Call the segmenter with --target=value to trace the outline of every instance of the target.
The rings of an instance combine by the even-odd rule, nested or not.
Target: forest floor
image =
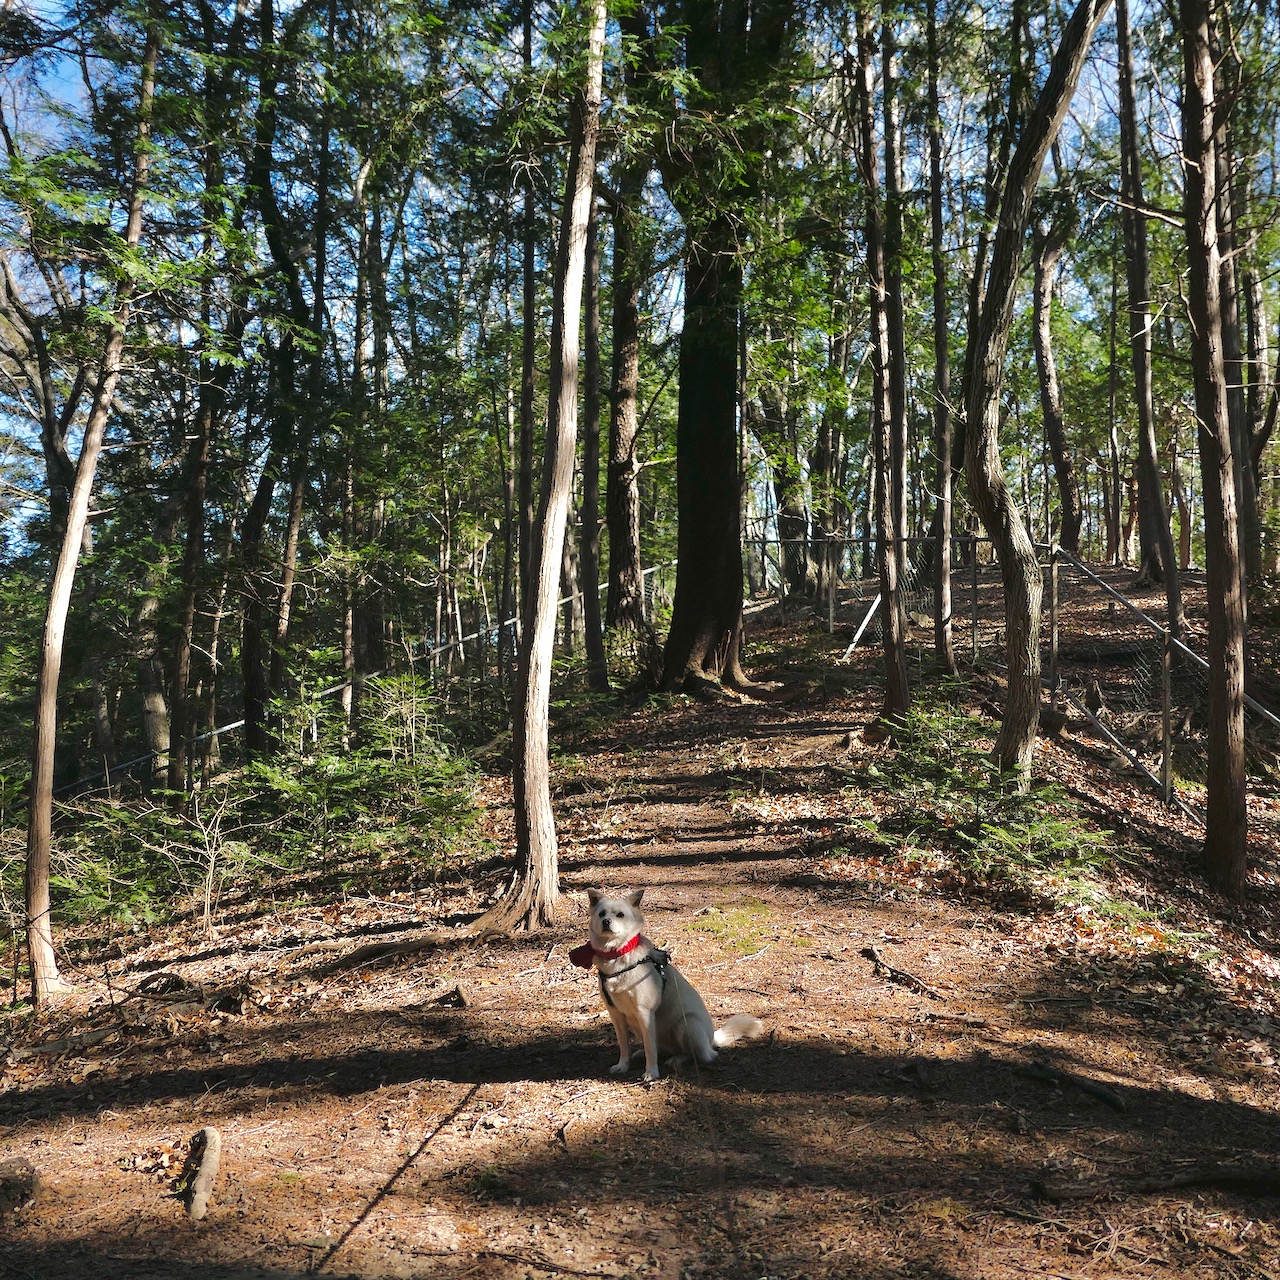
[[[1097,872],[1103,893],[999,884],[849,838],[851,814],[874,812],[875,792],[863,786],[891,748],[864,731],[879,709],[875,652],[839,663],[845,639],[761,617],[750,624],[758,671],[803,648],[811,677],[790,702],[663,700],[554,732],[565,917],[560,928],[481,941],[461,929],[510,873],[501,859],[422,888],[397,867],[289,877],[219,905],[211,933],[199,920],[75,941],[77,991],[52,1013],[5,1023],[0,1156],[29,1159],[43,1185],[33,1204],[0,1215],[0,1277],[244,1280],[303,1276],[819,1280],[1201,1277],[1280,1280],[1280,866],[1269,802],[1260,799],[1248,902],[1227,908],[1196,875],[1197,840],[1124,775],[1099,765],[1082,724],[1043,744],[1038,770],[1058,777],[1123,854]],[[716,1021],[741,1010],[763,1018],[768,1036],[650,1087],[609,1076],[616,1048],[592,978],[566,957],[586,937],[585,888],[643,885],[649,932],[702,993]],[[193,1133],[208,1124],[221,1131],[223,1159],[207,1218],[190,1222],[172,1188]],[[502,849],[511,845],[508,786],[496,776],[480,784],[485,824]],[[352,966],[352,952],[373,941],[419,941],[419,949]]]

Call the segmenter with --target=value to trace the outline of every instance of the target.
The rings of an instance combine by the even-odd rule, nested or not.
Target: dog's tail
[[[741,1041],[758,1038],[764,1034],[764,1024],[756,1017],[745,1014],[738,1014],[731,1017],[714,1032],[714,1044],[717,1049],[727,1048]]]

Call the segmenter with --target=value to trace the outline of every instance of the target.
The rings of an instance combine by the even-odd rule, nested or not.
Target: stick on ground
[[[219,1130],[211,1126],[205,1126],[194,1135],[180,1182],[184,1204],[188,1216],[193,1220],[201,1220],[206,1215],[214,1181],[219,1170],[222,1146]]]

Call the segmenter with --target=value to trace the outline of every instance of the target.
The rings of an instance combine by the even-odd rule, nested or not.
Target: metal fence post
[[[1162,711],[1163,715],[1162,738],[1162,764],[1161,775],[1164,803],[1168,806],[1173,805],[1172,760],[1172,700],[1171,681],[1172,659],[1172,639],[1170,631],[1165,630],[1163,634],[1162,657]]]
[[[977,541],[976,537],[970,537],[970,546],[972,594],[971,609],[971,661],[976,665],[978,657],[978,578]]]
[[[1055,696],[1059,687],[1058,667],[1059,655],[1059,573],[1056,543],[1050,549],[1050,606],[1051,640],[1049,670],[1049,688]]]

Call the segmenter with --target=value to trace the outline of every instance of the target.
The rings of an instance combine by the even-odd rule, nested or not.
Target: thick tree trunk
[[[661,687],[708,689],[720,683],[739,688],[750,684],[740,665],[743,577],[741,541],[741,491],[737,421],[738,399],[738,313],[743,271],[728,218],[719,215],[686,239],[684,323],[680,341],[677,443],[678,573],[671,624],[665,646]]]
[[[1204,508],[1209,669],[1207,810],[1204,861],[1207,878],[1223,893],[1237,898],[1243,895],[1247,865],[1247,802],[1244,729],[1245,587],[1237,511],[1237,459],[1234,453],[1223,342],[1221,303],[1222,270],[1217,208],[1225,193],[1218,190],[1215,145],[1215,98],[1211,0],[1182,0],[1179,9],[1185,80],[1183,114],[1184,193],[1190,316],[1194,335],[1192,350]]]
[[[1082,0],[1066,24],[1036,106],[1029,115],[1009,165],[977,328],[970,335],[965,378],[966,434],[965,462],[972,502],[995,546],[1001,569],[1006,611],[1007,702],[994,754],[1001,770],[1028,775],[1038,726],[1040,695],[1039,629],[1043,581],[1034,548],[1006,485],[999,453],[1000,403],[1004,360],[1012,318],[1023,243],[1029,221],[1031,203],[1044,160],[1068,108],[1093,35],[1110,0]]]
[[[110,332],[105,342],[68,505],[66,524],[51,583],[40,649],[29,798],[25,898],[33,1003],[42,1005],[62,987],[53,942],[50,889],[53,788],[57,723],[57,695],[71,595],[86,528],[98,460],[120,373],[135,289],[131,277],[126,277],[117,288]],[[130,202],[123,243],[130,252],[141,242],[144,197],[150,170],[150,125],[161,30],[153,25],[147,31],[142,67]]]
[[[538,926],[553,923],[558,896],[558,844],[550,793],[548,721],[558,582],[572,488],[575,457],[580,319],[585,269],[587,230],[594,181],[601,92],[606,0],[590,0],[586,84],[584,98],[575,104],[571,147],[556,260],[551,341],[551,368],[546,447],[531,567],[531,593],[526,601],[514,722],[514,799],[518,868],[511,890],[475,924],[478,929]]]
[[[725,171],[719,144],[708,144],[702,123],[675,125],[676,148],[667,148],[667,191],[685,223],[684,278],[684,323],[680,339],[677,444],[678,569],[672,620],[663,655],[662,688],[682,686],[709,692],[721,687],[753,688],[741,666],[743,571],[742,540],[742,481],[738,428],[740,307],[743,287],[742,222],[734,205],[752,199],[758,176],[754,170]],[[789,0],[773,0],[767,4],[690,4],[683,7],[685,68],[698,84],[704,106],[698,117],[738,126],[742,104],[772,74],[788,35],[794,8]],[[764,152],[766,137],[757,132],[744,154]],[[707,184],[719,177],[722,184],[710,200]]]

